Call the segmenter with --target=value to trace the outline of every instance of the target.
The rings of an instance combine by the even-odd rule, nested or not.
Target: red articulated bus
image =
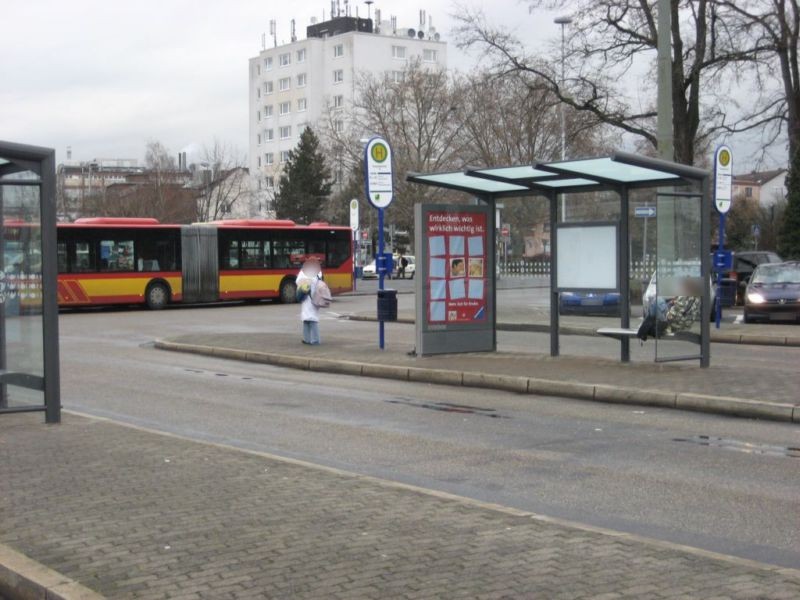
[[[275,298],[285,302],[295,302],[295,279],[301,264],[310,255],[322,259],[324,277],[334,294],[353,290],[352,232],[350,228],[319,223],[302,226],[286,220],[233,220],[187,225],[160,224],[156,219],[136,218],[87,218],[58,226],[58,300],[61,307],[97,305],[143,303],[153,309],[160,309],[171,303],[217,302],[222,300]]]

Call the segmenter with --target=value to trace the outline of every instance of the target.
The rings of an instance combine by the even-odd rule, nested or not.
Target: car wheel
[[[285,279],[281,284],[279,290],[279,299],[282,304],[297,303],[297,287],[295,282],[289,279]]]
[[[160,310],[164,308],[169,304],[170,298],[170,293],[168,288],[164,283],[156,282],[148,286],[145,296],[146,303],[149,309],[154,310]]]
[[[749,315],[748,314],[746,310],[744,313],[744,318],[743,316],[744,323],[750,324],[755,322],[755,320]]]

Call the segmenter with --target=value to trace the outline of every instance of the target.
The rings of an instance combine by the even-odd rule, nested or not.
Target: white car
[[[367,265],[363,267],[362,274],[362,279],[373,279],[378,277],[376,267],[376,263],[374,260]]]

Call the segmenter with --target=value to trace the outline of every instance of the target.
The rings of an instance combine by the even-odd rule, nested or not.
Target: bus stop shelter
[[[630,323],[630,191],[642,189],[656,190],[658,210],[656,218],[661,219],[658,242],[663,250],[657,259],[659,295],[675,294],[667,289],[670,280],[682,275],[694,277],[702,290],[698,352],[669,357],[662,360],[699,360],[701,368],[710,364],[709,319],[711,312],[710,276],[711,270],[710,245],[710,173],[704,169],[619,151],[605,157],[536,163],[531,165],[466,169],[462,171],[407,175],[408,182],[463,192],[492,207],[501,199],[538,196],[547,199],[549,206],[550,243],[550,354],[557,357],[560,352],[559,325],[559,293],[568,290],[590,291],[592,273],[581,273],[588,261],[607,270],[615,282],[599,284],[605,289],[620,292],[621,327],[612,337],[619,338],[621,362],[630,362],[630,340],[634,333]],[[619,198],[619,219],[612,222],[558,222],[559,201],[565,194],[579,194],[588,192],[615,192]],[[582,244],[591,244],[593,239],[598,245],[582,258],[574,251]],[[493,303],[496,308],[496,269],[490,272]],[[490,227],[490,245],[495,248],[496,227]],[[496,333],[496,311],[492,311],[492,327]],[[563,249],[559,245],[559,238],[566,240]],[[592,202],[588,196],[580,201]],[[607,243],[616,236],[616,242]]]
[[[60,419],[58,336],[55,152],[51,149],[0,141],[0,230],[3,242],[0,246],[0,414],[38,411],[45,412],[46,423],[58,423]]]

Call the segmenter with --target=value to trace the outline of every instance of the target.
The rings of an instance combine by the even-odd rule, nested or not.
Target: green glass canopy
[[[463,171],[426,174],[409,174],[407,180],[421,184],[467,192],[480,196],[504,197],[537,194],[587,192],[621,188],[652,187],[660,185],[683,186],[702,181],[708,175],[707,171],[693,167],[623,152],[616,152],[607,157],[551,162],[537,162],[533,165],[510,166],[486,168],[468,168]]]

